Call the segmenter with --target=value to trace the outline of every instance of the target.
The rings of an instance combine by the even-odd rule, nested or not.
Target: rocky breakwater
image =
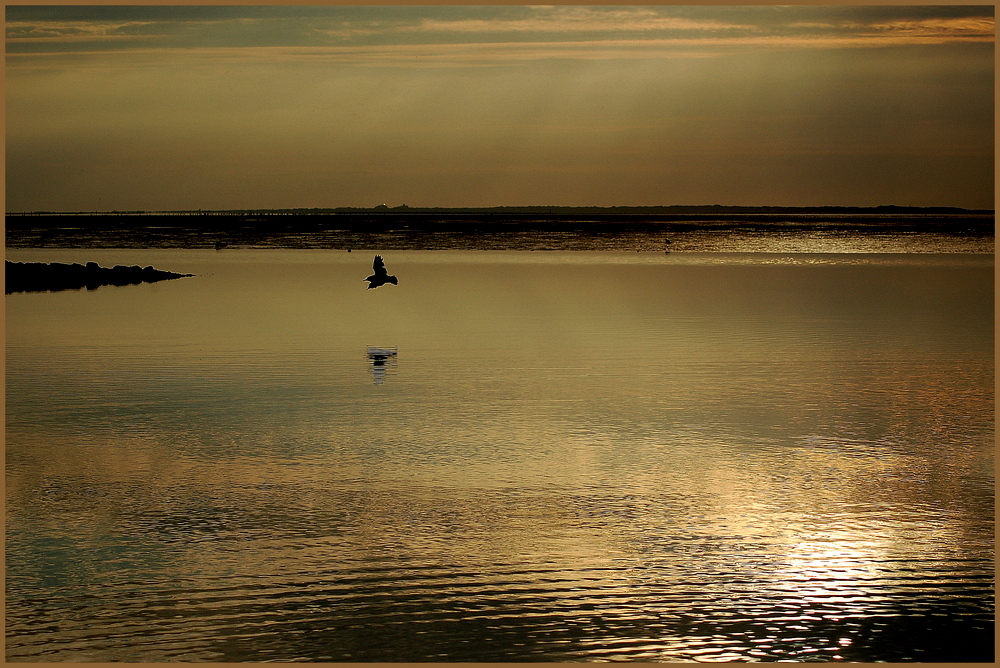
[[[85,265],[77,263],[70,264],[60,263],[25,263],[5,261],[5,293],[70,290],[85,288],[92,290],[105,285],[124,286],[192,276],[194,274],[183,274],[159,270],[152,267],[126,266],[118,265],[108,268],[99,266],[96,262],[89,262]]]

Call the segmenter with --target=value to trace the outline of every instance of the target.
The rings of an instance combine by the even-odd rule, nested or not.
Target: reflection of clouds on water
[[[367,349],[367,354],[371,370],[374,376],[374,383],[377,385],[383,383],[390,367],[396,367],[397,347],[379,347],[369,346]]]

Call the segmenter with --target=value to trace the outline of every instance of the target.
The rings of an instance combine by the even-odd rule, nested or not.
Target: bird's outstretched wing
[[[373,269],[374,275],[378,276],[382,275],[383,276],[387,274],[387,271],[384,264],[382,257],[380,255],[376,255],[373,262]]]

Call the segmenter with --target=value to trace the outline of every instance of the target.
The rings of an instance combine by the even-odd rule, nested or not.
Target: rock
[[[5,293],[44,291],[54,291],[85,288],[92,290],[104,285],[122,286],[194,276],[191,274],[183,274],[158,270],[150,266],[145,267],[117,265],[111,268],[100,267],[96,262],[89,262],[85,265],[58,263],[24,263],[5,261],[6,274]]]

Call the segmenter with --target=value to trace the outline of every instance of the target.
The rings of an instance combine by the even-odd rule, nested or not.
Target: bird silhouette
[[[377,288],[387,283],[398,284],[397,278],[388,274],[384,264],[383,259],[380,255],[376,255],[373,262],[373,274],[362,280],[369,281],[368,289]]]

